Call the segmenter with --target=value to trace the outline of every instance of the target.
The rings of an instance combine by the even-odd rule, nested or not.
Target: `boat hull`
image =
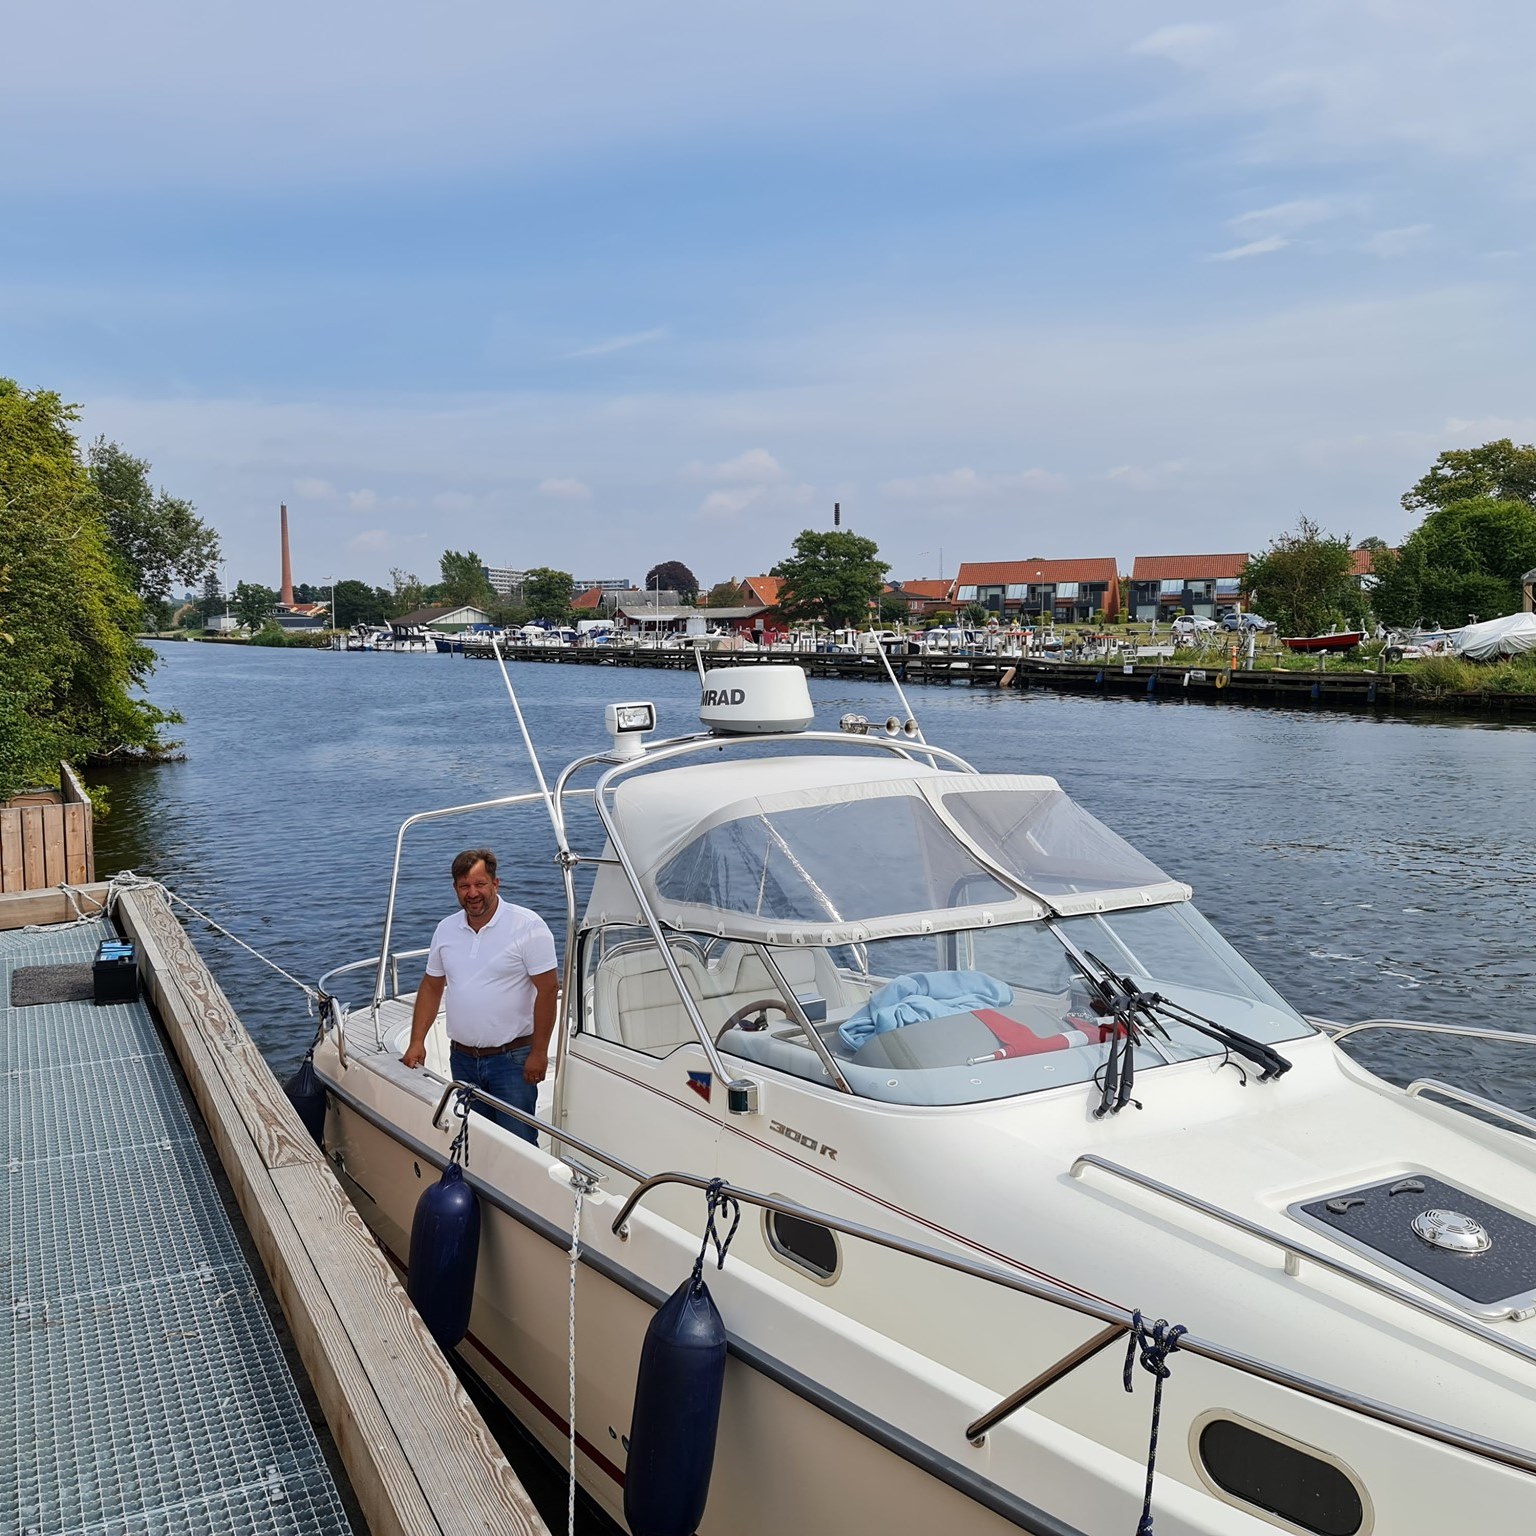
[[[1365,638],[1364,632],[1346,632],[1330,635],[1303,637],[1284,637],[1281,643],[1294,652],[1308,654],[1346,652],[1359,646]]]

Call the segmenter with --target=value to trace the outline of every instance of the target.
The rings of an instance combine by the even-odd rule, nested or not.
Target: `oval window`
[[[840,1256],[834,1232],[822,1225],[780,1212],[768,1211],[766,1215],[766,1230],[769,1244],[774,1253],[790,1265],[823,1282],[833,1281],[838,1273]]]
[[[1320,1536],[1356,1536],[1366,1519],[1362,1495],[1352,1479],[1340,1466],[1303,1447],[1228,1418],[1214,1418],[1199,1433],[1199,1457],[1207,1474],[1219,1488],[1241,1501]]]

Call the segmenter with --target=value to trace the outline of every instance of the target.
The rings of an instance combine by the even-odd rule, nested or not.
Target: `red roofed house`
[[[1241,608],[1243,598],[1240,575],[1250,556],[1243,553],[1137,556],[1132,567],[1130,600],[1131,616],[1138,621],[1173,618],[1175,608],[1193,616],[1214,618],[1221,607]]]
[[[599,587],[589,587],[574,598],[571,604],[572,611],[583,613],[596,613],[600,608],[603,596],[604,589]]]
[[[952,592],[954,584],[953,579],[918,579],[889,583],[884,590],[886,595],[904,601],[909,617],[924,617],[953,606]]]
[[[733,584],[742,589],[744,600],[747,604],[758,604],[768,610],[775,610],[783,583],[781,578],[765,575],[744,578]],[[776,611],[769,615],[774,621],[780,618]]]
[[[952,586],[953,603],[960,609],[974,602],[994,613],[1030,620],[1045,615],[1050,621],[1091,623],[1101,611],[1107,620],[1120,612],[1119,575],[1114,557],[1084,559],[1026,560],[962,563]]]

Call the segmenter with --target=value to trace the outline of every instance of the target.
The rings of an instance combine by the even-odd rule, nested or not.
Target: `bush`
[[[289,642],[288,637],[279,625],[274,622],[268,622],[250,639],[249,644],[256,646],[284,648]]]

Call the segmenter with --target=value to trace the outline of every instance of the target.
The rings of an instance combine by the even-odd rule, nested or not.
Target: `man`
[[[547,1071],[549,1043],[555,1023],[559,982],[554,939],[548,926],[533,912],[500,899],[496,856],[486,848],[462,851],[452,862],[452,879],[461,910],[438,923],[414,1006],[409,1043],[401,1059],[407,1067],[418,1067],[425,1061],[425,1041],[446,991],[451,1068],[454,1080],[472,1084],[527,1114],[535,1113],[537,1086]],[[477,1110],[529,1142],[536,1142],[535,1129],[508,1115],[477,1103]]]

